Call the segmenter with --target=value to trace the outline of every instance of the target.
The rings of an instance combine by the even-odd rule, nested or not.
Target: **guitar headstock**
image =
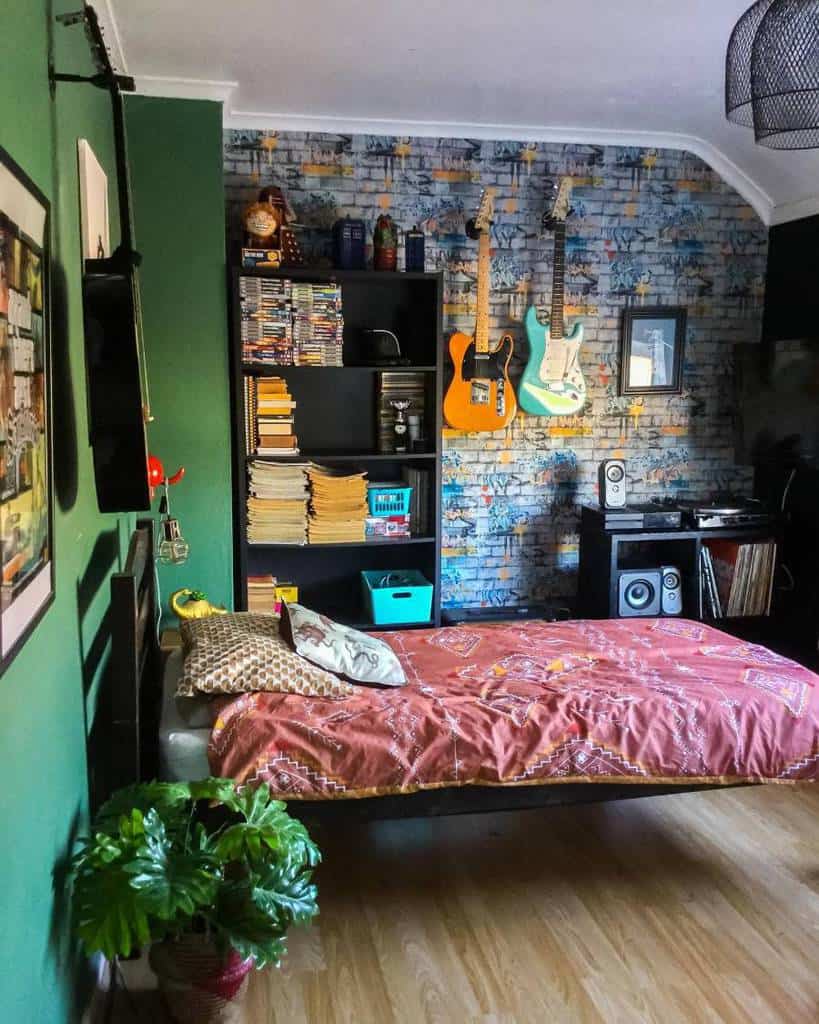
[[[494,217],[494,206],[495,188],[487,188],[482,191],[478,209],[474,218],[467,222],[466,228],[468,236],[475,239],[481,234],[489,231]]]
[[[549,209],[542,218],[543,227],[547,230],[553,230],[556,225],[565,221],[571,213],[570,199],[573,186],[573,180],[571,176],[564,176],[557,182],[552,184],[553,200]]]

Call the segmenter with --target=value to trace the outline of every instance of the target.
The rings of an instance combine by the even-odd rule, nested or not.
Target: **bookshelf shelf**
[[[419,570],[434,586],[432,619],[399,627],[420,628],[440,625],[442,387],[443,383],[443,279],[440,273],[383,273],[371,271],[341,271],[312,267],[246,271],[234,265],[228,274],[231,306],[230,359],[232,379],[233,475],[235,608],[247,608],[247,576],[270,574],[299,586],[300,602],[331,617],[360,629],[388,629],[369,622],[362,604],[360,577],[361,570]],[[427,528],[422,535],[356,542],[317,544],[248,543],[247,539],[247,463],[252,460],[284,464],[310,461],[367,470],[372,481],[403,481],[403,471],[428,470]],[[341,285],[344,321],[343,367],[279,366],[242,360],[240,285],[241,276],[283,278],[316,283],[334,281]],[[283,376],[296,404],[294,424],[300,455],[246,454],[243,397],[246,377]],[[397,453],[381,451],[377,426],[379,373],[418,374],[417,392],[423,403],[423,430],[429,449],[423,452]],[[395,332],[409,366],[377,366],[368,363],[362,340],[366,329],[382,328]]]
[[[347,549],[363,547],[370,548],[389,547],[407,545],[436,544],[436,536],[412,536],[348,542],[296,544],[257,542],[248,542],[248,547],[255,549],[282,549],[304,551],[321,550],[341,548]]]
[[[366,451],[302,451],[298,456],[276,455],[246,455],[248,461],[256,460],[280,462],[320,461],[335,462],[369,462],[376,461],[402,463],[407,462],[436,460],[438,456],[435,452],[413,453],[389,453]]]

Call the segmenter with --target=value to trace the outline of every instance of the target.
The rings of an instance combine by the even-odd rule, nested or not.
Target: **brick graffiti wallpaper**
[[[584,319],[587,339],[580,355],[590,394],[583,414],[565,419],[519,415],[507,431],[484,436],[445,431],[443,604],[507,604],[542,598],[571,598],[576,591],[579,505],[597,500],[596,467],[604,457],[625,457],[632,498],[676,494],[701,498],[726,489],[747,494],[751,485],[751,469],[734,464],[734,343],[759,341],[768,233],[751,208],[699,158],[683,152],[574,145],[281,132],[226,131],[225,164],[229,223],[235,232],[243,205],[266,183],[283,186],[306,231],[300,236],[308,263],[329,259],[331,224],[346,213],[366,220],[369,236],[378,214],[387,210],[404,229],[420,223],[426,235],[427,269],[445,270],[445,332],[474,327],[476,248],[463,231],[484,186],[497,187],[492,264],[492,321],[496,336],[509,329],[515,336],[518,374],[527,355],[521,320],[529,303],[548,306],[552,268],[552,238],[540,232],[547,184],[565,173],[574,177],[573,213],[568,223],[567,317]],[[685,305],[689,313],[683,395],[624,399],[617,394],[619,321],[624,306]]]

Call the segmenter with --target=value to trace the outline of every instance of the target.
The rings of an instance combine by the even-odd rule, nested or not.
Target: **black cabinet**
[[[819,344],[819,260],[819,215],[772,227],[770,234],[763,335],[766,344],[772,344],[777,341],[816,337]]]

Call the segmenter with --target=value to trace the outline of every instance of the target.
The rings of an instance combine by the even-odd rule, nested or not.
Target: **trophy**
[[[391,400],[390,404],[395,410],[395,419],[393,427],[394,441],[394,449],[396,453],[403,453],[407,452],[408,436],[408,424],[405,415],[405,413],[412,403],[411,400]]]

